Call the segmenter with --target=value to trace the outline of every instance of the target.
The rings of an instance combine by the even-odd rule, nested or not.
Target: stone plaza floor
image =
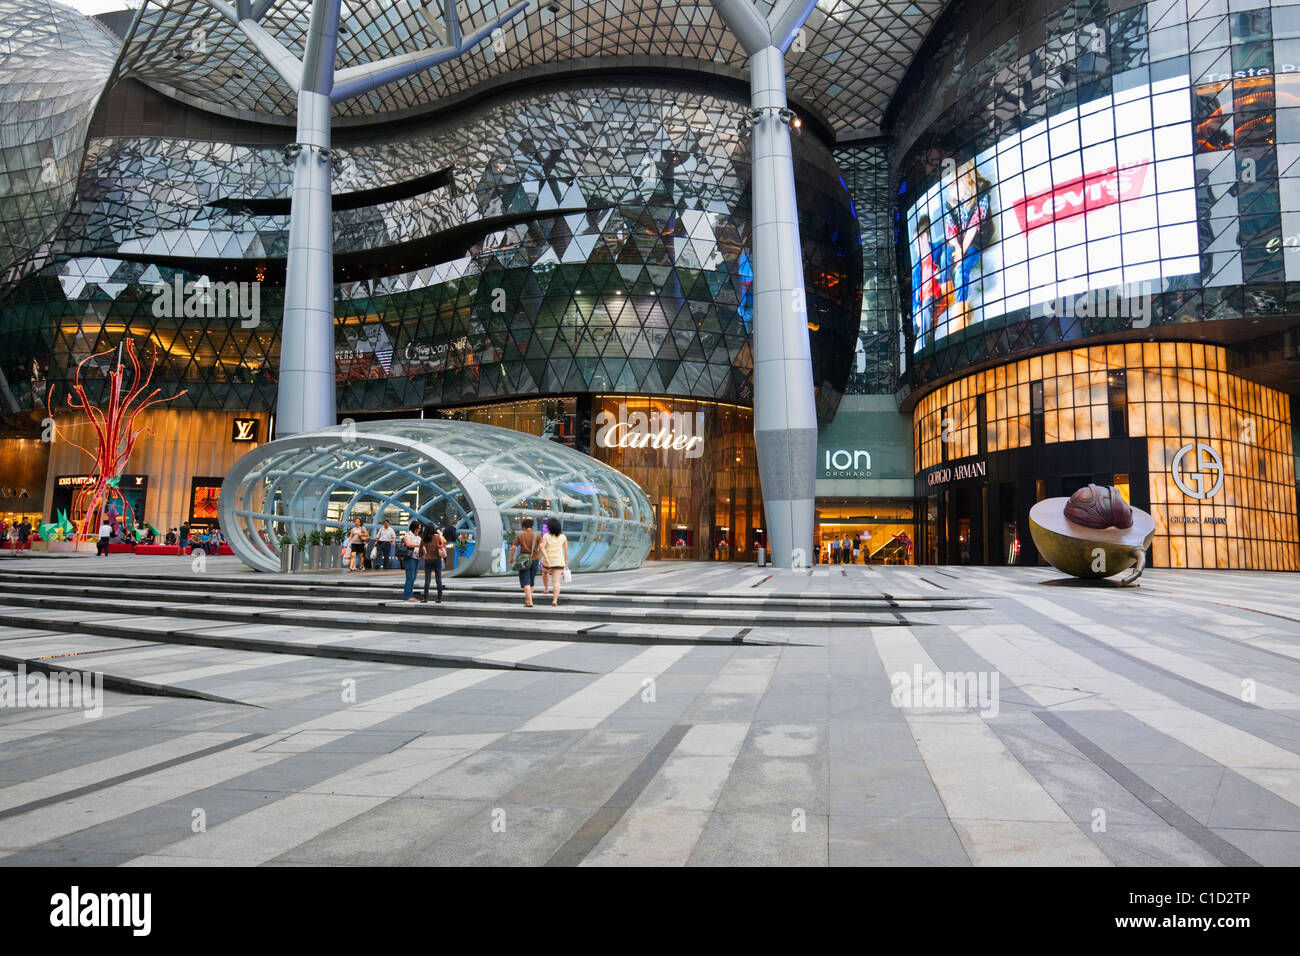
[[[0,865],[897,865],[1300,865],[1300,574],[1150,570],[1134,589],[1069,586],[1051,568],[827,567],[785,572],[746,565],[662,562],[631,572],[577,575],[557,608],[526,609],[510,578],[452,581],[443,604],[401,604],[399,573],[267,575],[248,572],[232,558],[0,558],[0,683],[12,691],[0,711]],[[102,714],[47,705],[29,689],[40,669],[104,675]]]

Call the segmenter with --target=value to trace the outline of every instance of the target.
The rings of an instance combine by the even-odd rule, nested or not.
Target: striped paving
[[[226,559],[209,559],[210,580],[169,559],[139,561],[0,561],[0,652],[236,702],[106,692],[103,715],[91,720],[65,709],[0,707],[0,866],[47,865],[931,865],[1295,865],[1300,862],[1300,576],[1150,570],[1137,590],[1061,587],[1051,569],[822,566],[796,571],[666,562],[634,572],[578,576],[559,611],[528,612],[502,581],[454,582],[444,606],[355,611],[353,598],[383,602],[396,576],[253,576]],[[215,619],[172,616],[142,600],[151,588],[179,606],[188,589]],[[982,677],[994,700],[957,699],[944,687]],[[219,639],[204,645],[170,643],[172,630]],[[90,618],[75,605],[88,586],[101,608]],[[5,572],[41,573],[45,592]],[[355,652],[347,660],[319,654],[329,646]],[[125,601],[102,601],[117,586]]]

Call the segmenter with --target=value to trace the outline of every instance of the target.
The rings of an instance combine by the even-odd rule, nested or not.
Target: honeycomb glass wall
[[[335,379],[339,414],[429,407],[560,392],[626,392],[752,403],[752,261],[746,107],[739,93],[605,78],[596,84],[571,81],[499,96],[457,114],[385,132],[334,132],[343,196],[377,196],[369,205],[350,205],[335,196]],[[129,118],[148,92],[119,87],[104,106],[102,134],[90,140],[80,202],[53,245],[59,260],[16,289],[0,316],[6,367],[18,403],[30,409],[91,350],[129,334],[157,340],[162,351],[158,381],[184,382],[195,407],[270,410],[275,402],[290,177],[279,144],[232,144],[233,128],[212,140],[131,133]],[[793,141],[814,374],[822,417],[834,412],[853,362],[862,266],[855,210],[830,152],[809,132]],[[257,284],[258,316],[220,314],[210,287],[218,281]]]

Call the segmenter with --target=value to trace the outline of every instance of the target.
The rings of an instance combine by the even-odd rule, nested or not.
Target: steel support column
[[[336,425],[335,389],[332,206],[332,167],[330,145],[331,107],[340,0],[314,0],[307,39],[297,114],[297,144],[290,149],[294,170],[288,254],[287,258],[276,418],[277,437],[284,437]]]
[[[761,17],[750,0],[713,0],[714,5],[749,56],[751,88],[752,219],[754,280],[753,287],[754,433],[772,563],[778,567],[811,566],[815,501],[817,424],[786,90],[784,53],[814,6],[813,0],[787,0],[774,10],[770,21]]]

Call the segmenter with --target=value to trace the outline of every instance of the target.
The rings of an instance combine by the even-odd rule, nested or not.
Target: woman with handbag
[[[366,546],[369,536],[360,516],[354,519],[354,525],[349,534],[349,542],[350,548],[348,572],[361,572],[364,566]]]
[[[421,545],[425,575],[422,603],[428,603],[431,576],[436,576],[437,597],[435,603],[442,603],[443,585],[442,574],[447,554],[446,538],[438,528],[431,524],[423,532]]]
[[[551,580],[552,606],[558,606],[562,578],[568,570],[568,546],[567,537],[563,534],[560,520],[552,518],[548,520],[548,533],[542,537],[542,567]]]
[[[519,575],[520,586],[524,590],[526,607],[534,607],[533,595],[538,566],[538,562],[541,552],[541,537],[533,528],[533,519],[525,517],[521,520],[522,529],[515,538],[513,566]]]
[[[397,541],[396,553],[405,573],[403,599],[407,602],[417,602],[413,592],[419,565],[422,543],[421,533],[422,526],[420,521],[412,521],[407,529]]]

